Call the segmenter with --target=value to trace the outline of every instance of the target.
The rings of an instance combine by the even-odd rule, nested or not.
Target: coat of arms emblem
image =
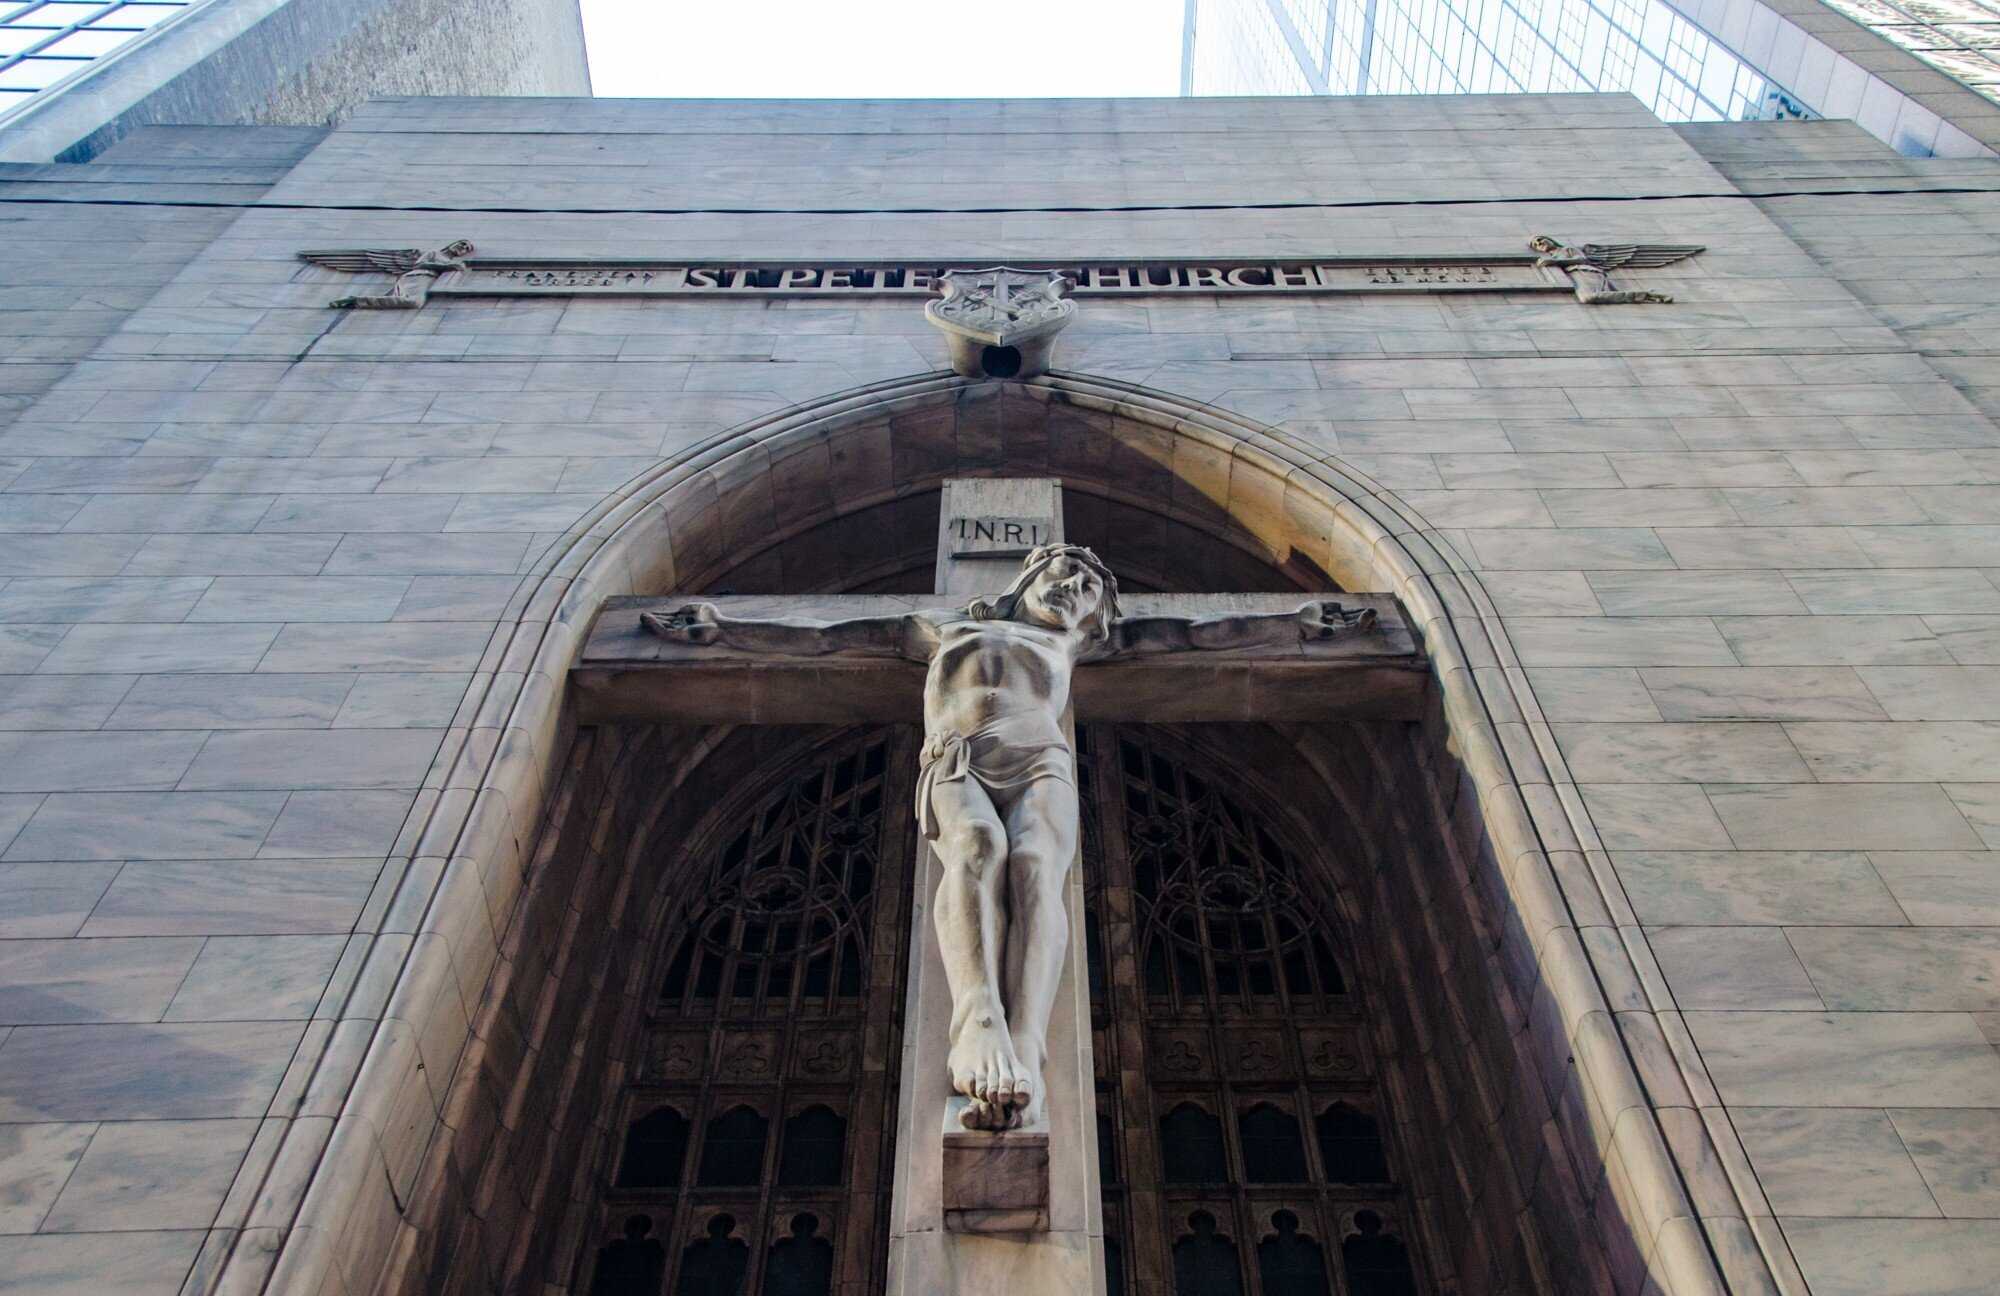
[[[1075,283],[1059,271],[1020,269],[1003,266],[972,270],[951,270],[938,278],[944,296],[925,305],[926,318],[948,336],[954,372],[967,377],[1032,377],[1048,369],[1055,336],[1076,313],[1076,304],[1065,297]]]

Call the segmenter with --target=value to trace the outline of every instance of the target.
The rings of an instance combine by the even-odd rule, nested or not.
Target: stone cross
[[[1040,942],[1053,992],[1033,1101],[954,1094],[953,1039],[961,1032],[948,974],[966,976],[963,953],[941,947],[936,907],[953,902],[945,840],[920,846],[893,1189],[890,1288],[903,1296],[1022,1291],[1080,1296],[1103,1291],[1103,1261],[1088,990],[1083,951],[1081,869],[1073,865],[1075,798],[1071,792],[1064,864],[1053,872],[1072,939]],[[1067,559],[1063,533],[1060,484],[1052,479],[977,479],[944,483],[934,596],[618,598],[602,611],[572,678],[582,722],[793,723],[937,722],[943,671],[910,658],[947,656],[954,632],[978,632],[952,605],[1025,587],[1037,565],[1068,576],[1072,590],[1109,572]],[[1339,605],[1294,594],[1127,595],[1117,625],[1133,652],[1085,653],[1049,740],[1066,765],[1073,749],[1073,716],[1155,721],[1299,721],[1416,715],[1429,678],[1391,596],[1341,593]],[[905,635],[923,640],[922,653],[893,650]],[[921,784],[928,799],[938,776],[928,763]]]

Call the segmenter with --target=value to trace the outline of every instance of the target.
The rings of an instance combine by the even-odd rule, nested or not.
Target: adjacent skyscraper
[[[1979,155],[1991,152],[1976,129],[1966,129],[1943,92],[1965,85],[1989,101],[2000,95],[2000,11],[1977,0],[1908,0],[1899,6],[1872,0],[1713,0],[1676,6],[1664,0],[1188,0],[1182,90],[1190,94],[1369,94],[1630,91],[1666,121],[1764,120],[1819,116],[1851,118],[1907,155]],[[1873,40],[1854,21],[1880,34]]]
[[[327,124],[367,97],[391,94],[588,95],[590,85],[576,0],[93,0],[0,0],[0,162],[85,161],[138,125]]]

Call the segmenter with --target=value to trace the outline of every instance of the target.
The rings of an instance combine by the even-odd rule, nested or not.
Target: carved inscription
[[[482,275],[489,275],[522,288],[566,293],[596,289],[612,289],[637,293],[656,288],[664,289],[684,285],[686,271],[674,269],[633,269],[570,267],[553,269],[516,269],[473,272]]]
[[[730,295],[775,298],[840,296],[933,298],[943,289],[963,308],[983,304],[964,288],[969,279],[1003,273],[1025,282],[1038,277],[1062,282],[1065,294],[1084,296],[1507,292],[1563,292],[1592,305],[1658,299],[1664,294],[1610,286],[1609,270],[1666,266],[1703,250],[1696,244],[1585,244],[1575,247],[1538,235],[1527,251],[1386,256],[1335,255],[1282,261],[1162,260],[1108,263],[1075,261],[979,270],[923,258],[892,262],[719,262],[674,264],[630,259],[554,259],[474,257],[471,243],[460,240],[432,253],[414,249],[310,249],[299,256],[328,270],[396,276],[392,291],[343,297],[332,304],[345,307],[416,309],[430,296],[463,297],[608,296],[693,298]],[[1018,302],[1009,299],[1007,313],[1012,327],[1019,327]]]
[[[440,279],[429,291],[438,296],[580,296],[935,297],[951,265],[919,262],[858,264],[746,263],[671,264],[610,261],[558,262],[481,258]],[[1283,262],[1145,262],[1118,264],[1070,263],[1020,268],[1067,276],[1074,296],[1129,296],[1179,294],[1245,295],[1479,291],[1566,292],[1570,288],[1537,271],[1533,255],[1498,253],[1491,256],[1437,256],[1430,259],[1332,257]]]
[[[1047,519],[984,516],[951,518],[950,531],[953,557],[974,556],[991,557],[1024,556],[1033,549],[1050,542],[1053,524]]]
[[[1446,265],[1386,265],[1368,268],[1368,279],[1371,284],[1386,285],[1467,285],[1496,286],[1498,277],[1493,266]]]

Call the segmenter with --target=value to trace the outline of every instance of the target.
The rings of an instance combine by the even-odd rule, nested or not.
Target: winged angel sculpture
[[[376,309],[415,310],[424,304],[432,285],[442,274],[464,270],[475,249],[469,240],[457,240],[431,252],[417,249],[329,249],[300,251],[299,257],[309,263],[348,273],[378,273],[396,276],[390,291],[384,294],[343,296],[328,303],[333,309]]]
[[[1581,303],[1588,305],[1673,302],[1672,295],[1657,292],[1619,289],[1612,283],[1610,271],[1623,268],[1648,269],[1672,264],[1705,250],[1702,245],[1640,244],[1586,244],[1580,247],[1567,246],[1551,236],[1539,235],[1530,240],[1529,247],[1540,255],[1535,263],[1538,270],[1566,272]]]

